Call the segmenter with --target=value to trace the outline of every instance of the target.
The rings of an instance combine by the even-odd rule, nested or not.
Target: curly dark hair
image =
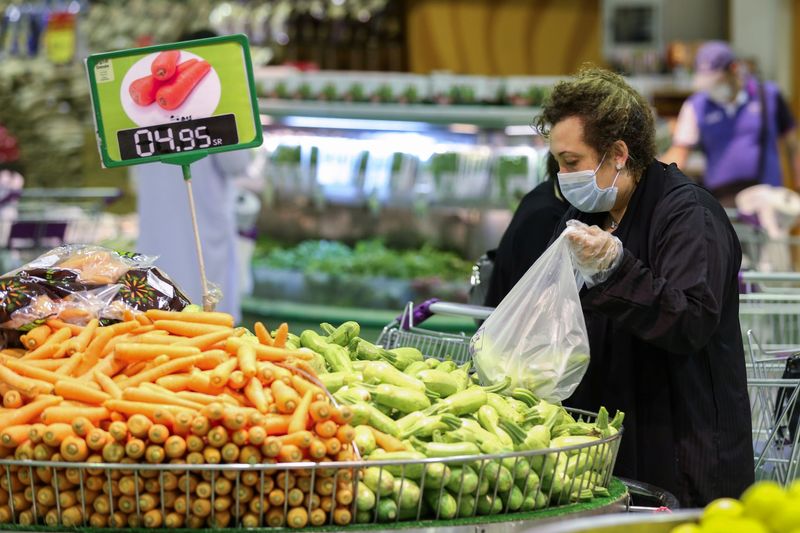
[[[574,116],[583,119],[585,142],[599,153],[606,153],[615,141],[621,140],[626,143],[629,153],[628,167],[632,173],[639,174],[652,162],[656,155],[654,118],[650,107],[643,97],[620,76],[610,71],[594,67],[584,67],[574,78],[557,83],[543,105],[542,113],[534,120],[534,125],[543,136],[548,137],[551,127],[564,119]]]

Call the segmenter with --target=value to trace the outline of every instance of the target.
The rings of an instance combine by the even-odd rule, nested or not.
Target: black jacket
[[[496,307],[539,257],[547,247],[554,230],[569,206],[567,202],[557,196],[554,178],[550,178],[537,186],[523,197],[495,252],[494,265],[483,305]]]
[[[625,430],[615,472],[619,475],[650,483],[672,492],[684,506],[701,506],[720,496],[738,497],[754,479],[751,423],[744,355],[738,316],[739,300],[737,276],[741,261],[741,246],[724,210],[712,196],[681,173],[676,166],[654,161],[646,170],[615,233],[624,245],[624,257],[620,267],[606,282],[580,293],[590,340],[591,362],[585,377],[567,405],[596,411],[601,405],[625,411]],[[562,232],[566,220],[576,218],[588,224],[601,225],[606,213],[586,214],[570,208],[556,232]]]

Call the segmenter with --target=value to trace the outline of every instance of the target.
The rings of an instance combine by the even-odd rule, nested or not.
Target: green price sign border
[[[243,33],[146,47],[93,54],[86,58],[86,65],[90,88],[95,126],[102,163],[105,168],[110,168],[158,162],[180,165],[187,165],[210,154],[257,147],[263,143],[263,136],[248,38]],[[144,56],[152,53],[175,49],[194,48],[210,45],[228,43],[238,43],[242,49],[252,109],[255,137],[249,142],[202,149],[184,153],[157,155],[126,160],[113,160],[108,151],[106,132],[100,107],[100,102],[95,73],[95,66],[101,61],[134,56]]]

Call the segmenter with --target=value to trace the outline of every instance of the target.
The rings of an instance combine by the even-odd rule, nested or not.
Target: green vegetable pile
[[[426,358],[417,348],[403,347],[387,350],[358,337],[361,329],[356,322],[346,322],[338,327],[322,323],[322,333],[307,329],[298,336],[290,335],[287,346],[297,349],[304,348],[316,354],[312,364],[322,382],[339,403],[351,406],[358,448],[368,461],[404,460],[415,461],[432,458],[457,458],[581,446],[569,451],[507,457],[499,460],[485,459],[375,466],[366,469],[357,489],[357,522],[389,521],[429,517],[446,519],[519,511],[530,511],[553,505],[567,504],[609,495],[606,487],[614,454],[610,443],[598,442],[619,432],[625,414],[618,412],[611,421],[606,408],[601,408],[594,424],[577,420],[561,406],[540,400],[523,388],[508,390],[509,381],[488,387],[479,386],[469,363],[459,366],[454,361]]]
[[[418,249],[401,251],[389,248],[380,240],[359,241],[353,248],[338,242],[320,240],[322,241],[306,241],[293,248],[275,248],[254,258],[254,264],[261,265],[276,269],[295,270],[306,273],[349,274],[354,276],[395,278],[400,279],[414,279],[434,277],[446,280],[464,280],[469,278],[472,264],[453,253],[438,250],[427,244]]]

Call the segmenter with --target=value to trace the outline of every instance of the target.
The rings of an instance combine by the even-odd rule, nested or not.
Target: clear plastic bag
[[[166,275],[153,266],[154,258],[137,254],[124,254],[96,245],[65,245],[49,251],[22,267],[0,277],[0,330],[25,331],[51,318],[55,318],[78,325],[84,325],[96,317],[104,324],[123,319],[126,311],[145,311],[149,309],[180,310],[189,304],[188,298]]]
[[[579,384],[589,364],[589,342],[578,291],[580,278],[574,269],[565,235],[561,234],[518,282],[471,339],[470,350],[479,378],[484,385],[498,383],[507,378],[511,378],[511,387],[524,387],[538,397],[554,403],[569,397]]]

